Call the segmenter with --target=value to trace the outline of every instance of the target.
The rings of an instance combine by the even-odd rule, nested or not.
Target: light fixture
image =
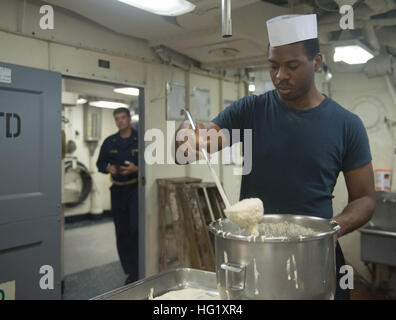
[[[255,85],[251,83],[251,85],[250,83],[248,89],[249,91],[250,92],[254,92],[255,90]]]
[[[328,82],[332,79],[333,76],[326,62],[323,62],[322,64],[322,68],[325,74],[325,81]]]
[[[123,107],[124,108],[128,108],[130,107],[126,104],[117,102],[110,101],[106,101],[102,100],[103,101],[93,101],[89,102],[90,107],[91,106],[103,108],[115,109]]]
[[[344,62],[348,64],[363,64],[375,56],[363,45],[357,42],[349,45],[337,45],[335,48],[335,52],[333,58],[335,62]]]
[[[140,115],[136,114],[131,117],[132,121],[137,121],[135,122],[139,121],[139,116]]]
[[[330,81],[331,80],[333,76],[331,72],[329,71],[331,70],[328,70],[325,75],[325,77],[326,81]]]
[[[129,87],[126,87],[122,88],[115,88],[113,91],[116,93],[118,93],[126,95],[139,96],[139,89],[137,88]]]
[[[77,103],[78,105],[87,103],[87,99],[81,98],[80,97],[77,101]]]
[[[188,1],[186,0],[117,0],[124,3],[138,8],[155,14],[169,16],[176,16],[184,14],[190,12],[194,10],[196,6]]]

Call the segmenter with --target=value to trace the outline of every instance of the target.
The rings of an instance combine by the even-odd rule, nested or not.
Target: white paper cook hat
[[[273,18],[267,21],[267,25],[269,40],[271,47],[275,47],[306,40],[316,38],[318,37],[317,22],[316,14],[310,14],[308,15],[284,15]]]

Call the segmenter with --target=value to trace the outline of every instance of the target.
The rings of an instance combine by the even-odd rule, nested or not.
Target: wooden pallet
[[[180,199],[179,195],[177,193],[177,186],[192,183],[199,183],[202,179],[180,178],[175,178],[171,179],[157,179],[158,193],[159,221],[159,272],[178,267],[186,267],[190,265],[190,260],[188,250],[184,244],[186,235],[185,234],[184,224]]]
[[[202,183],[190,185],[195,191],[195,195],[198,200],[201,217],[205,226],[207,226],[212,222],[221,218],[225,218],[224,213],[225,205],[222,199],[215,183]],[[214,235],[205,228],[205,234],[209,240],[214,251]]]
[[[174,268],[181,267],[189,267],[204,270],[215,271],[214,238],[209,232],[207,226],[213,221],[223,217],[224,204],[214,183],[201,183],[201,179],[185,178],[178,178],[174,179],[157,179],[159,206],[159,245],[160,249],[159,266],[160,272]]]

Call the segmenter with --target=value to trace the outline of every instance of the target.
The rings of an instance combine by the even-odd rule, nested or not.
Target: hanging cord
[[[162,93],[162,89],[161,89],[160,93],[157,97],[150,100],[151,103],[155,102],[159,100],[167,98],[167,91],[164,92],[166,92],[164,96]],[[170,61],[168,65],[170,68],[170,80],[169,82],[172,87],[173,80],[174,70],[172,66],[171,61]],[[162,88],[161,86],[159,87]]]

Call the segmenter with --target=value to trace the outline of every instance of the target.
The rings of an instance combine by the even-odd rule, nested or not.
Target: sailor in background
[[[106,138],[101,148],[97,163],[98,170],[105,174],[109,173],[112,182],[111,191],[111,205],[113,217],[115,225],[117,245],[118,252],[123,269],[128,276],[125,282],[127,284],[138,280],[138,173],[138,143],[137,132],[131,126],[131,118],[130,111],[126,108],[118,108],[113,113],[116,125],[119,130],[119,132]]]

